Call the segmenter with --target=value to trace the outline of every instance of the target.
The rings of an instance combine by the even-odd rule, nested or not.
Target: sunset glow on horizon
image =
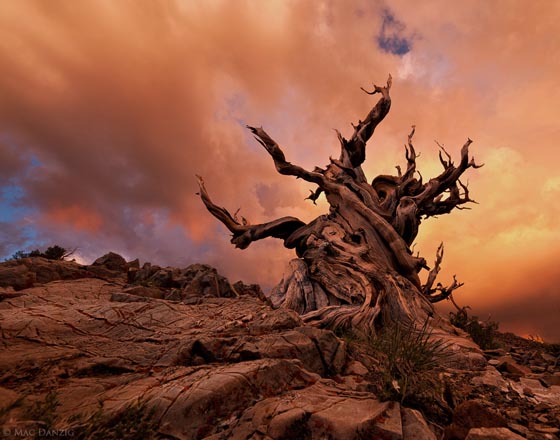
[[[196,174],[202,175],[215,203],[258,223],[289,215],[308,221],[329,211],[325,200],[319,199],[316,207],[307,199],[311,185],[277,173],[270,158],[244,126],[262,126],[283,148],[288,160],[309,169],[324,165],[340,151],[334,128],[347,137],[378,99],[359,90],[384,83],[389,73],[393,75],[392,108],[369,142],[363,167],[369,180],[380,174],[395,174],[395,165],[405,165],[404,147],[411,125],[417,126],[413,144],[421,154],[417,162],[425,181],[441,172],[436,139],[458,161],[461,146],[471,137],[471,154],[485,167],[465,172],[472,198],[479,204],[422,223],[415,249],[432,265],[439,242],[446,244],[441,282],[447,284],[454,274],[466,285],[454,294],[459,305],[470,305],[474,314],[500,321],[501,329],[560,342],[560,269],[560,180],[558,151],[560,86],[560,3],[511,1],[454,3],[432,0],[418,4],[407,1],[209,1],[129,2],[56,0],[3,2],[0,8],[0,257],[7,258],[15,252],[56,244],[77,249],[79,260],[88,262],[109,251],[161,265],[185,266],[198,262],[214,265],[224,276],[269,288],[278,282],[288,261],[296,255],[273,238],[252,244],[247,250],[233,249],[227,229],[207,212],[197,196]]]

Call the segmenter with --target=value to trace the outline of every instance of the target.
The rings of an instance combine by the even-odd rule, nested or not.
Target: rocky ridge
[[[499,350],[470,352],[471,365],[452,364],[433,372],[435,379],[441,386],[433,396],[438,411],[397,401],[382,401],[377,381],[378,360],[358,341],[304,324],[296,312],[273,306],[258,286],[230,282],[209,266],[197,264],[181,269],[128,262],[116,254],[107,254],[88,267],[69,262],[30,258],[0,264],[0,327],[3,341],[0,350],[0,420],[5,438],[34,438],[41,432],[68,438],[265,439],[460,439],[504,438],[557,439],[560,422],[560,366],[557,358],[537,345],[525,346],[515,338]]]

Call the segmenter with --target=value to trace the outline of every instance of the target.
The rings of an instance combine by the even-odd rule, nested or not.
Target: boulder
[[[30,382],[37,401],[45,401],[47,392],[55,391],[57,400],[55,426],[82,430],[90,415],[99,414],[101,401],[103,414],[90,419],[98,425],[103,420],[116,420],[141,398],[147,408],[153,409],[159,435],[180,439],[217,438],[331,438],[335,440],[362,437],[405,440],[400,404],[381,401],[365,387],[348,386],[341,376],[348,359],[346,344],[330,331],[306,326],[295,312],[285,309],[274,309],[254,295],[246,294],[233,298],[208,296],[199,304],[187,304],[160,299],[160,288],[143,286],[124,287],[124,280],[108,283],[101,279],[87,279],[60,281],[20,291],[20,296],[0,303],[0,318],[5,345],[0,360],[0,381],[10,389],[0,388],[0,400],[9,404],[21,396],[29,395]],[[5,416],[19,426],[37,422],[26,418],[29,412],[9,407]],[[22,404],[24,409],[34,405],[28,396]],[[360,370],[360,364],[355,363],[352,368]]]
[[[509,389],[509,383],[491,364],[482,371],[480,375],[476,376],[471,380],[474,385],[485,385],[497,388],[501,391],[507,393]]]
[[[25,289],[33,286],[36,281],[36,274],[30,270],[25,264],[10,264],[2,263],[0,266],[0,287],[11,287],[16,291]]]
[[[441,361],[446,367],[459,370],[482,370],[487,364],[486,359],[480,347],[467,337],[466,334],[458,329],[453,328],[453,332],[447,329],[434,328],[431,332],[430,338],[445,347],[446,355]]]
[[[12,260],[0,263],[0,287],[11,287],[15,290],[18,291],[38,285],[60,280],[71,280],[95,276],[95,273],[86,267],[80,265],[73,261],[57,260],[51,260],[41,257],[32,257],[16,260]]]
[[[131,261],[126,263],[129,270],[130,269],[139,269],[140,267],[140,263],[138,258],[135,259]]]
[[[408,408],[401,408],[402,420],[402,427],[404,440],[437,440],[436,436],[430,429],[424,418],[420,412],[416,410]]]
[[[127,270],[127,264],[125,259],[120,255],[113,252],[109,252],[95,260],[92,264],[92,266],[103,266],[109,270],[123,272]]]
[[[524,440],[524,437],[521,436],[504,427],[499,427],[495,428],[474,428],[470,430],[465,440]]]
[[[134,286],[124,288],[122,292],[130,295],[134,295],[142,297],[163,299],[166,293],[161,289],[156,287]]]
[[[463,440],[472,428],[488,428],[503,427],[507,426],[507,422],[505,418],[498,414],[490,408],[490,404],[480,400],[468,400],[457,406],[453,414],[453,423],[445,429],[444,440]]]
[[[548,388],[549,387],[556,386],[560,386],[560,372],[556,372],[552,374],[547,374],[543,375],[542,380]]]
[[[540,380],[522,377],[517,381],[510,381],[511,388],[517,392],[521,396],[526,398],[536,404],[544,403],[544,404],[560,406],[560,386],[553,385],[549,387],[543,386]]]
[[[369,372],[369,371],[361,362],[357,361],[353,361],[349,363],[350,364],[346,367],[345,372],[346,374],[351,375],[362,376],[366,376]]]
[[[199,304],[202,298],[214,297],[223,298],[234,298],[242,296],[252,296],[266,303],[271,304],[258,285],[247,285],[239,281],[233,285],[224,277],[219,274],[216,269],[204,264],[194,264],[182,269],[167,267],[163,268],[146,262],[141,268],[129,268],[127,273],[128,283],[132,286],[142,286],[163,289],[165,300],[181,301],[187,304]]]
[[[366,438],[394,440],[403,440],[402,424],[399,404],[394,402],[380,402],[368,393],[348,392],[343,395],[332,394],[328,390],[333,386],[330,381],[320,380],[313,385],[304,389],[287,393],[281,398],[276,397],[263,400],[242,414],[237,425],[221,438],[261,438],[256,436],[264,432],[271,439],[335,439],[340,440]]]
[[[499,371],[509,373],[510,376],[515,377],[519,377],[531,374],[531,368],[518,364],[511,356],[507,355],[501,357],[497,360],[496,367]]]

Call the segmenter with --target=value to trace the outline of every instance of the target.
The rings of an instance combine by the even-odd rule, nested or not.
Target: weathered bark
[[[445,299],[461,285],[455,279],[450,286],[434,285],[443,255],[443,245],[438,249],[435,265],[423,286],[418,273],[423,269],[429,269],[424,258],[412,255],[410,247],[417,235],[421,219],[450,212],[455,208],[462,209],[464,204],[471,202],[467,186],[458,180],[467,169],[479,167],[469,155],[470,138],[462,147],[460,164],[455,165],[443,147],[439,158],[445,170],[424,184],[416,168],[417,154],[413,145],[414,126],[405,145],[406,168],[404,172],[397,166],[397,176],[380,175],[369,184],[361,167],[366,157],[366,145],[377,126],[389,112],[391,104],[390,92],[391,82],[390,76],[385,87],[375,86],[371,95],[380,93],[381,97],[365,118],[356,125],[349,140],[336,131],[342,150],[339,159],[331,158],[328,166],[310,171],[287,161],[282,149],[262,128],[248,127],[271,156],[279,173],[296,177],[317,185],[308,198],[314,202],[323,193],[330,206],[330,211],[307,224],[293,217],[285,217],[268,223],[252,225],[239,221],[226,210],[213,204],[199,176],[200,195],[208,210],[233,233],[232,243],[244,249],[254,241],[267,237],[282,238],[287,248],[294,248],[299,258],[290,264],[290,270],[271,295],[275,305],[288,307],[302,314],[305,320],[321,326],[358,328],[363,331],[374,331],[387,322],[423,322],[434,313],[432,303]]]

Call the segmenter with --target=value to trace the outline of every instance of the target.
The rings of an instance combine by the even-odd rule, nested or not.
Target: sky
[[[416,125],[415,148],[422,153],[417,164],[425,179],[441,173],[436,139],[456,158],[466,138],[472,138],[471,152],[485,167],[465,173],[476,206],[422,222],[415,249],[431,263],[441,240],[446,247],[441,279],[444,284],[455,274],[465,285],[454,294],[458,303],[471,306],[473,314],[501,322],[501,329],[560,342],[560,234],[559,111],[560,93],[560,3],[546,0],[449,1],[242,1],[211,0],[153,1],[24,1],[0,2],[0,259],[25,250],[57,244],[76,251],[77,260],[88,263],[109,251],[157,264],[185,267],[196,262],[211,264],[230,279],[261,284],[265,290],[277,283],[293,253],[275,239],[258,241],[245,250],[233,249],[227,229],[207,212],[197,196],[196,173],[203,176],[213,201],[258,223],[289,215],[308,221],[329,210],[323,198],[315,206],[307,199],[311,185],[276,173],[268,155],[244,127],[261,124],[283,148],[289,160],[307,168],[326,165],[340,151],[334,128],[350,137],[353,123],[364,117],[377,100],[359,90],[384,83],[389,73],[393,76],[392,110],[369,141],[364,169],[370,179],[405,164],[404,147],[411,125]]]

